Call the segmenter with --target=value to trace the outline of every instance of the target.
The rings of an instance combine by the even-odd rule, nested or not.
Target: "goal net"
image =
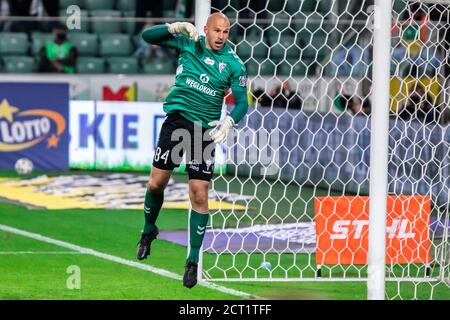
[[[213,281],[367,281],[368,222],[370,157],[378,155],[370,153],[371,111],[378,106],[372,104],[374,1],[305,0],[257,1],[212,0],[212,10],[225,13],[232,22],[230,41],[246,66],[249,76],[249,113],[227,141],[227,173],[214,177],[211,193],[216,198],[233,203],[234,209],[213,211],[203,247],[202,278]],[[449,292],[450,280],[449,212],[450,206],[450,163],[449,88],[450,5],[448,1],[424,1],[392,0],[392,39],[390,67],[390,94],[387,227],[386,232],[386,298],[429,299]],[[225,100],[227,107],[232,108],[233,102],[230,94]],[[227,194],[240,194],[231,199]]]

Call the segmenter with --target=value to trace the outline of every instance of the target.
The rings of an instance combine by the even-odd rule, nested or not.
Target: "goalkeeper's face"
[[[225,15],[221,14],[214,13],[209,17],[206,25],[204,29],[206,40],[205,42],[208,49],[217,50],[221,50],[224,46],[228,38],[230,26],[230,23],[228,19]]]

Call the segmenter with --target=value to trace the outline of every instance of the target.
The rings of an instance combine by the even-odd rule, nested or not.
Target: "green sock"
[[[145,196],[144,209],[145,220],[143,233],[150,233],[156,228],[155,223],[159,214],[162,205],[164,200],[164,193],[155,193],[151,192],[147,189]]]
[[[199,252],[202,245],[203,240],[209,216],[209,213],[203,214],[199,213],[192,209],[191,212],[189,224],[190,224],[190,250],[188,260],[197,264],[199,260]]]

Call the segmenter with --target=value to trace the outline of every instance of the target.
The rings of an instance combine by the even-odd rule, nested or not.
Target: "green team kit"
[[[197,43],[181,33],[175,36],[167,32],[167,26],[159,25],[143,31],[143,37],[147,42],[175,49],[179,52],[179,58],[175,84],[167,95],[164,105],[164,111],[169,114],[178,110],[182,116],[191,121],[201,121],[203,127],[208,127],[208,122],[220,119],[223,99],[227,89],[231,89],[237,105],[230,115],[237,124],[247,112],[247,75],[245,66],[229,45],[225,44],[221,50],[211,50],[205,47],[205,37],[201,36]]]
[[[203,137],[205,132],[209,129],[211,123],[220,119],[224,96],[230,87],[237,104],[230,115],[234,123],[238,123],[246,113],[248,107],[247,98],[247,74],[244,64],[227,43],[221,50],[212,50],[207,48],[205,44],[206,39],[202,35],[196,42],[183,34],[170,34],[166,25],[158,25],[145,30],[142,36],[147,42],[174,49],[178,51],[179,57],[175,83],[166,98],[163,107],[168,116],[161,129],[153,162],[154,167],[165,170],[172,170],[180,164],[183,155],[173,153],[174,148],[180,143],[182,139],[175,140],[172,133],[179,128],[185,129],[194,137],[195,128],[201,127]],[[190,179],[210,180],[212,176],[214,167],[214,145],[211,139],[202,139],[202,141],[193,141],[182,150],[186,152],[187,171]],[[194,149],[201,150],[201,154],[194,154]],[[194,147],[195,143],[199,143],[199,149]]]
[[[161,128],[152,166],[162,170],[171,170],[180,165],[184,152],[186,156],[186,168],[190,179],[210,181],[214,170],[214,157],[215,143],[223,143],[229,130],[242,119],[248,110],[247,93],[247,76],[245,66],[227,43],[219,50],[209,50],[205,43],[206,37],[198,37],[197,31],[193,25],[183,22],[179,22],[169,25],[158,25],[145,30],[141,36],[146,42],[178,50],[179,57],[175,83],[167,96],[163,106],[167,116]],[[197,268],[200,250],[205,232],[209,215],[192,209],[189,221],[190,229],[189,240],[190,248],[183,278],[184,287],[192,288],[197,282]],[[164,200],[163,191],[147,189],[144,204],[145,223],[136,255],[139,260],[145,259],[150,253],[150,245],[159,233],[155,223]],[[231,114],[221,120],[223,98],[230,87],[236,102]],[[185,129],[181,135],[179,129]],[[195,135],[201,133],[200,139]],[[188,137],[182,135],[187,132]]]

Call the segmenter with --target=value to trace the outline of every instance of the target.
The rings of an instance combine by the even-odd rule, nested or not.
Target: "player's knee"
[[[156,180],[157,179],[151,179],[148,183],[147,187],[150,192],[155,193],[161,193],[163,192],[165,187],[164,183],[161,182]]]
[[[208,200],[208,190],[207,188],[195,187],[193,189],[192,187],[190,194],[191,202],[196,205],[201,206],[203,206],[207,204]]]

